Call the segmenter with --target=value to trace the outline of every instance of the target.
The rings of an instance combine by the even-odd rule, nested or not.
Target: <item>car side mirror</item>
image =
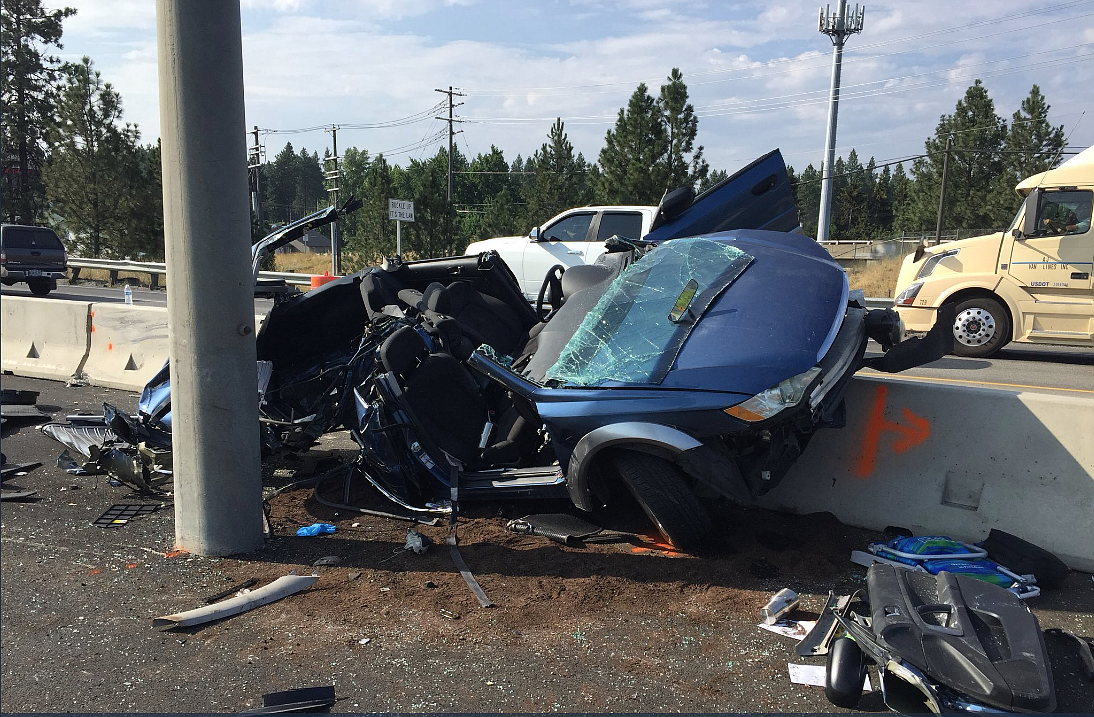
[[[1024,214],[1020,232],[1025,236],[1034,236],[1039,233],[1038,216],[1038,211],[1043,190],[1039,188],[1034,188],[1027,196],[1024,203]]]
[[[540,227],[536,226],[529,231],[528,236],[532,242],[536,242],[540,241],[539,237],[540,231]]]
[[[686,186],[664,193],[651,226],[651,231],[675,218],[692,204],[696,195],[694,187]]]

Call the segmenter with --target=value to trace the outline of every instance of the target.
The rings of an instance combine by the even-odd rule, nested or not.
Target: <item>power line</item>
[[[423,121],[431,118],[434,113],[445,106],[445,102],[439,102],[430,108],[401,118],[373,123],[338,123],[338,127],[343,130],[353,130],[378,129],[403,126]],[[319,131],[328,131],[332,124],[324,124],[306,127],[287,129],[260,129],[262,135],[279,134],[298,134]]]

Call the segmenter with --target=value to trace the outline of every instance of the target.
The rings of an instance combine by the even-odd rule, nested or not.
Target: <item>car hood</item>
[[[464,254],[476,254],[491,250],[499,251],[503,249],[511,249],[514,247],[519,247],[530,241],[528,236],[509,236],[505,237],[497,237],[476,241],[469,244]]]
[[[745,271],[709,306],[687,338],[661,386],[667,388],[698,388],[754,395],[814,366],[827,351],[845,317],[848,289],[846,273],[814,240],[799,234],[744,230],[712,234],[708,238],[728,242],[755,258]]]

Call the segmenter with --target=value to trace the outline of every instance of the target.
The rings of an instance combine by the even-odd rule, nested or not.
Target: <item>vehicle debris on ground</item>
[[[233,616],[270,603],[306,589],[319,580],[318,575],[301,576],[294,572],[283,576],[261,588],[238,595],[231,599],[183,612],[154,618],[152,627],[167,628],[193,626]]]

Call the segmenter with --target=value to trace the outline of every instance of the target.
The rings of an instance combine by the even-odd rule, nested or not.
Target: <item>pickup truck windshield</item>
[[[691,330],[709,306],[753,261],[753,257],[730,244],[699,238],[683,238],[664,243],[631,265],[617,277],[582,321],[562,351],[557,362],[545,372],[547,381],[565,385],[594,386],[608,381],[629,384],[656,384],[663,380]],[[669,315],[685,287],[693,280],[698,284],[693,300],[680,321],[674,322]]]

